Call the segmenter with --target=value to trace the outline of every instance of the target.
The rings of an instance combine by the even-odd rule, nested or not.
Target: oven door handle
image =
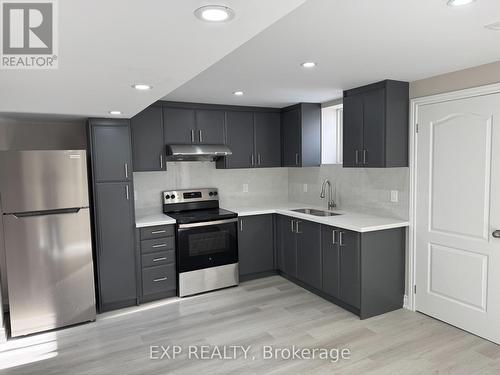
[[[232,219],[218,220],[217,221],[201,222],[185,224],[179,224],[178,227],[180,229],[184,229],[198,227],[202,227],[216,225],[236,222],[238,221],[237,217]]]

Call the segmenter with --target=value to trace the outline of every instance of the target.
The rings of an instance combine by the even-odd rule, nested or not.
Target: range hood
[[[178,144],[174,145],[166,145],[166,161],[213,161],[220,157],[225,156],[232,155],[231,150],[227,146],[222,144],[216,145],[206,145],[184,144]]]

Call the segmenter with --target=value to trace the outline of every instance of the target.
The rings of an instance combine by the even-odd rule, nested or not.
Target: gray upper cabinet
[[[195,143],[197,134],[196,133],[195,109],[185,108],[163,107],[164,144],[186,144]]]
[[[196,110],[196,134],[195,138],[197,143],[202,144],[224,144],[224,111],[220,110]]]
[[[239,273],[241,277],[267,272],[271,272],[275,269],[274,264],[274,246],[273,219],[272,215],[257,215],[253,216],[239,217],[238,249],[239,255]]]
[[[91,119],[90,123],[93,127],[92,136],[92,146],[94,151],[93,156],[93,164],[94,178],[96,182],[117,181],[130,181],[132,173],[130,132],[129,125],[129,120]]]
[[[279,113],[271,112],[257,112],[254,114],[255,146],[255,161],[256,167],[262,168],[277,167],[281,167],[281,119]]]
[[[302,103],[282,109],[282,140],[283,167],[296,167],[319,166],[321,162],[321,105],[313,103]]]
[[[343,167],[408,167],[408,118],[409,96],[409,84],[405,82],[387,80],[351,90],[344,91],[343,111],[344,115],[343,128]]]
[[[136,268],[134,246],[134,227],[131,183],[127,182],[117,182],[113,183],[100,183],[96,184],[95,192],[97,208],[97,251],[100,305],[102,312],[115,304],[120,308],[122,303],[129,304],[134,304],[137,296],[136,283]]]
[[[254,116],[252,112],[227,111],[226,114],[226,140],[228,147],[232,150],[232,155],[227,157],[221,161],[224,168],[249,168],[253,167],[255,163],[254,146]],[[219,162],[216,167],[221,167],[221,163]]]
[[[150,106],[135,116],[131,120],[132,150],[134,171],[161,171],[166,169],[165,156],[165,146],[163,130],[163,121],[162,108],[159,106]]]
[[[297,220],[295,225],[297,237],[297,279],[319,290],[322,286],[321,247],[321,225],[313,222]]]

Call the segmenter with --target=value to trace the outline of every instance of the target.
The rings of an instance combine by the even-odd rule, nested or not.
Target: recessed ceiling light
[[[244,92],[242,91],[236,91],[232,93],[236,96],[240,96],[244,95]]]
[[[208,5],[199,8],[195,10],[194,14],[200,19],[205,21],[214,22],[222,22],[231,20],[234,16],[234,11],[230,8],[225,6],[217,5]]]
[[[454,7],[467,5],[472,3],[476,1],[477,0],[448,0],[447,6],[452,6]]]
[[[492,23],[484,26],[486,28],[490,30],[496,31],[500,31],[500,22],[494,22],[496,23]]]
[[[316,63],[314,62],[305,62],[301,64],[302,67],[307,68],[312,68],[316,66]]]
[[[110,110],[108,113],[111,115],[121,115],[122,113],[121,111],[115,110]]]
[[[151,85],[143,84],[133,84],[132,87],[138,90],[148,90],[152,89],[152,87]]]

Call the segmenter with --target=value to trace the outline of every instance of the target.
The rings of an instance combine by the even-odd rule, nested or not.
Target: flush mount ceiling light
[[[487,29],[495,31],[500,31],[500,22],[496,22],[494,23],[493,23],[483,26]]]
[[[237,96],[241,96],[245,94],[244,93],[243,91],[235,91],[234,90],[233,95]]]
[[[447,5],[450,6],[455,7],[467,5],[472,3],[476,1],[477,0],[448,0]]]
[[[303,62],[301,65],[302,67],[307,68],[312,68],[316,66],[316,63],[314,62]]]
[[[213,22],[223,22],[231,20],[234,16],[234,11],[230,8],[225,6],[217,5],[207,5],[196,9],[194,13],[196,17],[204,21]]]
[[[121,111],[115,110],[110,110],[108,113],[111,115],[116,115],[114,116],[118,115],[121,115],[122,113]]]
[[[143,84],[134,84],[131,86],[135,89],[140,90],[148,90],[152,89],[152,87],[151,85]]]

